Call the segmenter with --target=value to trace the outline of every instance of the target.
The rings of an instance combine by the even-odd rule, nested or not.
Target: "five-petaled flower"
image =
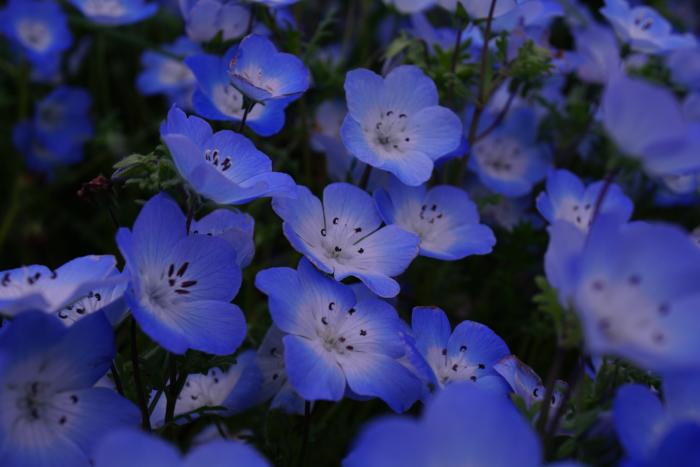
[[[350,276],[357,277],[380,297],[393,297],[399,293],[400,286],[392,277],[402,273],[418,253],[419,237],[394,225],[381,227],[382,222],[371,196],[356,186],[345,183],[333,183],[324,188],[323,203],[304,187],[299,186],[296,199],[273,198],[273,209],[284,220],[283,229],[285,235],[295,249],[303,254],[322,271],[333,275],[338,281]]]
[[[347,74],[345,84],[346,98],[349,112],[342,125],[341,136],[349,152],[361,161],[379,169],[391,172],[405,184],[416,186],[426,182],[430,177],[436,160],[456,149],[460,144],[463,130],[459,117],[450,110],[438,105],[438,91],[433,81],[415,66],[400,66],[393,70],[384,78],[366,69],[353,70]]]
[[[270,314],[276,326],[287,335],[283,338],[285,367],[288,379],[294,389],[307,400],[340,400],[348,389],[356,395],[382,398],[393,410],[401,412],[409,408],[419,396],[420,382],[398,360],[405,352],[400,336],[401,322],[395,310],[384,301],[374,298],[357,302],[352,289],[318,272],[307,260],[302,258],[296,270],[288,268],[272,268],[261,271],[256,278],[256,286],[269,297]]]
[[[147,335],[171,352],[181,354],[190,349],[221,355],[233,353],[243,340],[246,332],[245,320],[240,308],[230,302],[236,295],[241,283],[241,271],[236,262],[236,252],[224,239],[198,234],[186,233],[186,219],[178,205],[166,195],[158,194],[149,200],[142,209],[131,231],[122,227],[117,234],[117,244],[126,261],[126,270],[130,277],[130,284],[125,295],[134,317]]]

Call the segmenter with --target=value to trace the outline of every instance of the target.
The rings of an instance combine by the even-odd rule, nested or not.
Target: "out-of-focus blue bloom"
[[[620,49],[615,34],[608,28],[596,23],[590,23],[584,28],[578,28],[573,31],[576,45],[576,51],[573,59],[578,76],[583,81],[600,84],[604,84],[621,69],[622,64],[620,56]]]
[[[534,110],[529,107],[520,107],[512,111],[501,126],[474,144],[468,166],[476,173],[483,184],[495,192],[510,197],[518,197],[529,193],[535,184],[545,177],[550,163],[550,151],[548,145],[536,142],[538,121]]]
[[[683,101],[683,113],[686,119],[693,124],[695,124],[695,131],[699,131],[698,128],[700,124],[700,88],[698,91],[692,92],[686,95],[685,99]]]
[[[272,171],[272,164],[269,158],[257,149],[249,139],[242,135],[229,130],[224,130],[214,133],[207,122],[195,116],[187,117],[185,112],[173,106],[161,128],[161,138],[169,148],[178,171],[198,193],[220,204],[241,204],[265,196],[293,196],[296,192],[296,186],[292,178],[286,174]]]
[[[254,3],[258,3],[275,8],[277,7],[288,6],[296,3],[300,0],[249,0]]]
[[[700,171],[696,171],[683,174],[662,176],[659,181],[659,189],[655,194],[654,200],[657,205],[664,206],[688,205],[696,201],[700,192]]]
[[[174,415],[184,422],[190,421],[200,415],[203,408],[212,408],[208,412],[228,416],[242,411],[256,404],[258,400],[261,381],[260,371],[255,364],[255,354],[251,351],[246,351],[237,357],[233,364],[227,370],[222,370],[218,367],[212,368],[205,374],[199,373],[188,375],[175,403]],[[161,395],[157,402],[151,417],[152,424],[157,427],[162,426],[165,419],[167,401],[165,397]]]
[[[605,128],[615,142],[624,153],[641,161],[647,171],[654,175],[663,175],[688,172],[700,168],[700,132],[697,127],[690,124],[684,117],[680,104],[670,90],[619,74],[610,80],[605,90],[602,102],[602,120]]]
[[[0,31],[23,56],[32,63],[33,67],[41,74],[53,74],[58,70],[62,53],[71,46],[72,38],[65,15],[57,3],[50,0],[10,0],[6,6],[0,11]]]
[[[228,72],[229,64],[236,52],[237,46],[233,45],[223,57],[206,54],[202,54],[189,57],[184,62],[191,68],[197,79],[197,89],[193,96],[193,105],[196,112],[200,115],[210,120],[231,121],[237,122],[241,121],[245,112],[243,94],[232,85]],[[265,103],[255,103],[248,113],[246,124],[256,133],[262,136],[270,136],[280,131],[284,125],[285,117],[284,110],[288,102],[278,101],[269,101]]]
[[[355,158],[348,152],[340,136],[340,128],[347,112],[345,104],[339,100],[328,100],[320,104],[315,115],[315,125],[312,131],[311,143],[314,150],[325,153],[326,157],[326,169],[331,179],[335,181],[346,181],[346,179],[356,182],[360,181],[366,165]]]
[[[180,0],[180,10],[186,24],[186,31],[189,38],[196,42],[206,42],[212,40],[219,32],[223,41],[228,41],[236,39],[245,35],[251,22],[251,12],[249,7],[237,0]]]
[[[157,12],[159,6],[156,2],[148,3],[144,0],[68,0],[88,18],[95,23],[107,26],[116,26],[132,24],[143,20],[153,15]]]
[[[536,201],[537,209],[549,223],[553,223],[557,220],[564,220],[574,225],[583,231],[587,231],[592,223],[595,206],[605,182],[601,181],[585,186],[577,176],[567,170],[557,170],[551,169],[546,180],[546,191],[539,194]],[[617,218],[620,223],[627,222],[631,216],[634,207],[632,202],[617,184],[610,184],[600,207],[599,213]]]
[[[262,374],[261,400],[271,400],[270,409],[280,409],[288,413],[303,414],[305,409],[305,401],[294,389],[288,379],[285,367],[285,356],[283,340],[285,334],[272,324],[267,332],[257,352],[256,362]]]
[[[399,12],[404,13],[413,13],[420,12],[427,9],[431,7],[435,4],[435,0],[383,0],[386,4],[394,6]]]
[[[496,241],[494,234],[490,228],[480,223],[478,210],[465,191],[448,185],[440,185],[428,189],[425,185],[418,187],[408,187],[392,177],[386,187],[375,192],[375,199],[380,215],[387,224],[395,224],[402,228],[419,236],[420,240],[420,255],[443,260],[457,260],[473,254],[481,255],[490,253]]]
[[[288,103],[300,97],[308,88],[311,82],[311,76],[309,70],[299,58],[291,54],[279,52],[273,43],[264,36],[256,35],[250,35],[242,40],[230,62],[229,73],[232,82],[235,87],[255,102],[280,101]]]
[[[29,310],[38,310],[53,314],[59,313],[65,308],[74,304],[99,288],[107,286],[117,285],[120,281],[115,279],[116,267],[116,260],[112,255],[97,256],[93,255],[77,258],[54,270],[42,265],[32,265],[0,272],[0,310],[5,315],[13,316]]]
[[[456,40],[458,31],[452,28],[446,27],[434,27],[430,22],[424,13],[416,13],[411,15],[411,22],[413,34],[424,41],[428,47],[428,52],[435,55],[435,47],[438,46],[443,50],[448,50],[454,47]],[[473,24],[469,24],[463,31],[460,31],[462,44],[466,44],[470,40],[469,50],[472,56],[478,56],[483,46],[483,36],[479,28]]]
[[[243,340],[246,332],[245,320],[240,308],[230,303],[237,293],[241,283],[241,272],[236,262],[236,252],[225,240],[198,234],[187,235],[185,217],[176,203],[164,194],[157,194],[145,204],[135,222],[132,231],[122,227],[117,234],[117,244],[126,261],[126,269],[130,277],[130,284],[125,297],[142,330],[170,352],[181,354],[190,348],[222,356],[233,353]]]
[[[664,17],[651,7],[645,6],[631,7],[626,0],[606,0],[605,5],[600,11],[609,21],[622,41],[629,45],[633,50],[645,53],[662,53],[677,49],[697,46],[697,41],[692,34],[679,35],[673,33],[671,25]]]
[[[351,392],[360,396],[378,397],[387,403],[393,410],[401,412],[409,408],[419,396],[420,382],[398,360],[405,352],[400,336],[401,321],[394,309],[383,300],[373,299],[357,302],[352,289],[319,272],[303,257],[297,270],[286,268],[274,268],[261,271],[256,278],[256,287],[268,295],[270,312],[275,325],[287,335],[283,338],[286,373],[292,386],[306,400],[340,400],[348,387]]]
[[[502,14],[494,15],[493,28],[496,31],[512,31],[518,28],[524,31],[535,31],[539,28],[547,27],[554,17],[563,16],[563,9],[561,3],[556,0],[535,0],[517,1],[516,7],[509,8],[507,12],[505,7],[510,1],[498,0],[496,6],[496,10],[501,10]],[[487,9],[490,8],[490,1],[472,0],[482,5],[485,5]],[[463,0],[465,3],[471,0]]]
[[[366,69],[351,70],[346,76],[345,89],[349,112],[341,128],[341,136],[349,152],[363,162],[392,173],[408,185],[417,186],[427,181],[432,174],[434,161],[459,147],[462,135],[462,126],[459,118],[449,109],[439,106],[437,89],[433,81],[415,66],[398,66],[384,78]]]
[[[421,418],[417,420],[406,417],[387,417],[373,421],[366,425],[356,440],[350,453],[343,461],[343,467],[410,467],[472,465],[495,467],[538,467],[542,465],[540,446],[536,435],[508,398],[466,383],[452,385],[441,392],[429,402]],[[497,447],[507,439],[509,447],[501,449]]]
[[[639,384],[628,384],[618,390],[613,406],[613,412],[617,433],[621,443],[625,449],[629,465],[641,466],[686,465],[697,465],[700,453],[700,373],[685,373],[668,375],[664,378],[662,387],[664,403],[660,401],[658,395],[648,388]],[[690,449],[681,448],[683,437],[687,435],[687,429],[692,429],[694,443],[690,445]],[[679,456],[680,453],[685,453],[687,457]],[[682,442],[677,447],[672,444]],[[679,461],[673,463],[674,458]],[[665,451],[666,457],[662,456]]]
[[[172,446],[162,439],[136,430],[116,430],[100,442],[95,455],[94,467],[123,467],[127,465],[135,467],[197,467],[206,466],[229,467],[269,467],[267,460],[253,448],[240,442],[226,441],[220,439],[194,448],[183,458],[177,448]]]
[[[145,51],[140,59],[144,69],[137,78],[137,88],[143,95],[165,94],[171,102],[186,109],[192,109],[192,95],[196,87],[197,80],[190,68],[180,60],[152,51]],[[202,53],[201,47],[182,36],[172,44],[165,46],[165,50],[183,57]]]
[[[455,383],[466,381],[475,383],[483,388],[503,393],[507,391],[507,384],[494,369],[494,365],[511,353],[504,341],[485,325],[472,321],[463,321],[452,330],[448,319],[444,311],[435,307],[415,307],[412,314],[412,329],[416,347],[432,371],[431,378],[426,382],[429,389],[442,388]]]
[[[253,258],[255,252],[254,233],[254,220],[249,214],[231,211],[227,209],[217,209],[199,220],[192,223],[191,229],[193,233],[214,236],[225,240],[233,247],[236,252],[236,262],[242,269],[250,264]]]
[[[700,316],[697,312],[700,301],[700,285],[695,278],[700,274],[700,251],[686,232],[674,226],[636,222],[620,226],[619,219],[601,215],[594,223],[586,238],[568,222],[558,221],[550,227],[550,245],[545,259],[548,279],[557,288],[564,303],[570,302],[581,319],[588,350],[594,355],[614,355],[626,358],[643,368],[656,371],[667,371],[700,367],[697,356],[700,351],[700,344],[695,337],[700,331]]]
[[[109,369],[115,353],[113,329],[101,313],[96,313],[67,328],[56,318],[41,312],[27,312],[14,319],[8,330],[0,335],[0,400],[2,404],[2,416],[0,420],[0,463],[4,466],[88,466],[97,442],[110,431],[125,426],[139,424],[139,411],[133,404],[110,389],[92,387]]]
[[[283,229],[285,235],[295,249],[306,256],[313,264],[326,274],[332,274],[339,281],[351,276],[357,277],[375,293],[382,297],[395,297],[400,291],[400,285],[392,278],[402,273],[418,253],[419,238],[395,225],[381,227],[382,221],[371,196],[356,186],[344,183],[333,183],[324,188],[323,203],[305,187],[299,186],[296,199],[274,198],[272,205],[274,210],[284,220]]]
[[[534,404],[543,400],[546,395],[546,389],[540,377],[530,367],[525,364],[514,355],[509,355],[500,360],[493,368],[500,375],[507,381],[513,392],[523,400],[527,408],[531,408]],[[550,403],[550,414],[555,413],[562,401],[562,393],[566,390],[567,384],[563,381],[557,379]]]
[[[691,90],[700,91],[700,47],[682,49],[672,52],[667,59],[667,65],[671,71],[672,79],[677,83]]]
[[[83,145],[92,135],[94,130],[88,116],[91,99],[89,94],[84,89],[65,86],[59,86],[43,99],[36,104],[34,116],[31,121],[20,122],[13,130],[13,141],[18,150],[24,154],[27,164],[31,169],[51,175],[56,167],[77,162],[83,158]]]

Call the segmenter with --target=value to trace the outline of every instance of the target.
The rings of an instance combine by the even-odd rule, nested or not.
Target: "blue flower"
[[[557,170],[551,169],[546,180],[546,191],[539,194],[536,201],[537,209],[549,223],[553,223],[557,220],[564,220],[587,232],[592,222],[595,206],[605,182],[601,181],[585,186],[576,175],[566,170]],[[618,218],[620,223],[627,222],[631,216],[634,207],[632,202],[617,184],[610,184],[600,207],[599,213]]]
[[[90,95],[84,89],[65,86],[59,86],[36,104],[34,118],[30,121],[21,121],[13,130],[13,141],[18,150],[24,154],[27,160],[27,164],[31,169],[51,175],[56,167],[77,162],[83,158],[83,145],[92,135],[94,131],[88,115],[91,102]]]
[[[404,346],[400,338],[401,322],[395,310],[383,300],[373,299],[357,302],[352,289],[318,272],[307,260],[302,258],[297,270],[286,268],[274,268],[261,271],[256,278],[256,287],[269,296],[269,308],[275,325],[287,335],[283,338],[285,367],[288,379],[294,389],[307,400],[340,400],[348,388],[353,394],[381,398],[395,411],[403,411],[409,408],[419,395],[420,383],[397,359],[404,355]]]
[[[0,463],[4,466],[89,466],[97,441],[111,430],[125,426],[139,424],[139,411],[134,405],[111,390],[92,387],[108,370],[115,354],[114,335],[111,326],[99,312],[67,328],[56,318],[41,312],[27,312],[15,318],[8,330],[0,335],[0,400],[2,404],[2,416],[0,420]]]
[[[680,104],[672,93],[667,89],[619,74],[608,83],[602,101],[602,120],[605,128],[613,140],[625,154],[640,160],[651,175],[662,175],[687,172],[700,169],[700,132],[685,119]]]
[[[417,186],[427,181],[432,174],[434,161],[456,149],[460,143],[463,129],[459,117],[447,108],[439,106],[437,88],[431,79],[415,66],[398,66],[384,78],[366,69],[351,70],[346,76],[345,89],[349,112],[341,128],[341,136],[349,152],[361,161],[380,169],[391,172],[405,184]]]
[[[384,2],[395,7],[399,12],[404,13],[415,13],[420,12],[429,8],[433,6],[436,0],[384,0]]]
[[[245,111],[243,94],[232,85],[228,72],[229,63],[236,53],[238,46],[234,45],[223,57],[206,54],[195,55],[184,60],[197,78],[197,89],[193,96],[193,104],[195,111],[200,115],[210,120],[231,121],[238,122],[242,120]],[[256,133],[262,136],[269,136],[277,133],[283,128],[285,121],[285,108],[288,102],[282,101],[269,101],[264,103],[255,103],[248,113],[246,124]]]
[[[380,227],[382,222],[371,196],[356,186],[344,183],[333,183],[324,188],[323,204],[305,187],[298,187],[297,198],[292,200],[280,198],[273,199],[272,207],[283,220],[283,232],[294,248],[305,256],[324,273],[331,274],[339,281],[350,276],[357,277],[375,293],[382,297],[394,297],[400,292],[400,285],[392,278],[402,273],[418,253],[419,238],[395,225]]]
[[[543,400],[546,395],[546,389],[540,377],[528,366],[521,361],[514,355],[509,355],[500,360],[498,363],[494,365],[494,370],[506,380],[515,394],[523,400],[529,410],[534,404]],[[567,387],[567,383],[561,380],[557,380],[555,386],[550,402],[550,414],[556,413],[563,400],[562,395]],[[552,421],[551,417],[548,421]]]
[[[236,262],[236,252],[225,240],[205,235],[187,235],[185,217],[176,203],[164,194],[158,194],[149,200],[142,209],[131,231],[122,227],[117,234],[117,244],[126,261],[126,269],[130,277],[130,285],[126,293],[126,299],[136,319],[145,333],[170,352],[181,354],[190,349],[221,355],[232,354],[243,340],[246,332],[245,320],[241,310],[229,302],[235,297],[241,284],[241,272]]]
[[[96,256],[92,255],[74,259],[54,270],[42,265],[31,265],[0,272],[0,310],[3,314],[11,316],[30,310],[38,310],[55,314],[83,299],[100,288],[118,286],[121,281],[117,276],[116,260],[112,255]]]
[[[700,344],[695,337],[700,331],[700,319],[697,310],[700,303],[700,285],[696,279],[700,273],[700,251],[686,232],[674,226],[638,222],[620,226],[619,219],[602,215],[595,221],[586,238],[579,230],[567,222],[558,221],[550,227],[550,246],[546,257],[549,281],[557,288],[564,303],[573,305],[581,321],[588,350],[594,355],[613,355],[626,358],[645,369],[657,371],[700,367],[697,356],[700,351]]]
[[[628,384],[618,389],[613,406],[613,414],[616,430],[621,443],[625,449],[629,465],[641,466],[686,465],[692,459],[700,459],[700,403],[700,373],[685,373],[667,375],[663,380],[662,389],[664,403],[660,401],[658,395],[648,388],[639,384]],[[673,446],[690,433],[694,442],[687,451],[682,447],[683,443]],[[675,457],[680,462],[671,462]],[[680,456],[684,451],[688,457]]]
[[[473,382],[484,388],[500,392],[506,392],[507,386],[504,380],[494,369],[494,365],[511,353],[504,341],[485,325],[471,321],[463,321],[452,331],[449,321],[444,311],[435,307],[415,307],[412,316],[412,330],[415,341],[415,346],[432,370],[431,379],[425,382],[433,388],[442,388],[458,382]]]
[[[579,78],[583,81],[600,84],[604,84],[622,68],[622,62],[620,56],[620,48],[613,32],[608,28],[592,22],[584,28],[578,28],[573,31],[576,44],[576,51],[574,57],[574,63]]]
[[[184,458],[175,446],[172,446],[162,439],[136,430],[116,430],[101,441],[95,455],[95,467],[122,467],[127,465],[140,466],[199,467],[207,465],[225,467],[270,467],[269,463],[253,448],[240,442],[218,440],[193,448]]]
[[[256,367],[254,351],[245,351],[237,357],[229,368],[225,370],[215,367],[208,370],[206,374],[198,373],[188,375],[175,403],[174,414],[178,420],[186,423],[196,418],[202,414],[204,408],[211,408],[206,412],[217,414],[221,416],[229,416],[242,411],[256,404],[259,399],[259,392],[261,381],[260,370]],[[158,427],[163,426],[166,411],[167,399],[161,394],[151,415],[152,425]]]
[[[257,3],[265,5],[269,7],[278,7],[291,5],[296,3],[300,0],[250,0],[254,3]]]
[[[178,171],[199,194],[221,204],[242,204],[261,197],[270,196],[293,196],[296,190],[296,186],[292,178],[286,174],[272,171],[272,163],[266,155],[256,149],[253,143],[244,136],[229,130],[224,130],[214,133],[207,122],[195,116],[187,117],[185,113],[173,106],[161,128],[161,138],[169,148]]]
[[[144,69],[137,78],[137,89],[144,95],[164,94],[174,104],[188,109],[192,107],[192,95],[196,87],[197,80],[191,70],[180,60],[152,51],[145,51],[140,59]],[[166,45],[163,49],[174,54],[184,57],[201,53],[201,47],[182,36],[172,44]]]
[[[541,452],[537,436],[507,397],[487,391],[470,384],[460,383],[445,389],[429,402],[421,418],[417,420],[406,417],[386,417],[373,421],[366,425],[356,440],[350,453],[343,461],[343,467],[379,467],[394,466],[409,467],[471,465],[479,465],[493,467],[538,467],[542,465]],[[500,448],[505,439],[509,446]]]
[[[72,38],[65,15],[57,3],[49,0],[10,0],[6,6],[0,11],[0,31],[10,42],[41,74],[51,74],[58,70],[62,53],[72,45]]]
[[[266,400],[272,399],[270,409],[280,409],[287,413],[305,414],[305,401],[294,389],[289,381],[285,367],[285,356],[283,340],[285,334],[273,324],[268,330],[257,352],[256,362],[262,374],[261,399]]]
[[[217,34],[221,33],[221,40],[226,41],[236,39],[246,34],[251,21],[251,12],[249,7],[238,1],[222,0],[188,0],[179,2],[182,15],[185,20],[187,34],[194,42],[206,42],[212,40]]]
[[[550,163],[550,150],[548,146],[536,141],[537,133],[537,118],[534,110],[528,107],[520,107],[513,110],[502,125],[479,141],[474,144],[468,166],[478,175],[481,182],[490,189],[497,193],[510,197],[518,197],[529,193],[535,184],[545,177]]]
[[[700,46],[692,48],[684,49],[680,49],[671,53],[668,57],[666,63],[670,70],[673,81],[691,90],[697,91],[700,90]]]
[[[235,212],[225,209],[218,209],[197,221],[193,221],[191,229],[193,233],[214,236],[225,240],[233,247],[236,252],[236,262],[242,269],[251,263],[255,252],[254,233],[254,219],[248,214],[239,212]]]
[[[109,26],[116,26],[132,24],[143,20],[155,14],[159,8],[157,2],[148,3],[143,0],[68,0],[87,17],[92,21],[98,24]]]
[[[443,260],[457,260],[473,254],[486,254],[491,252],[496,240],[492,230],[479,222],[479,215],[476,206],[465,191],[448,185],[438,185],[428,190],[425,185],[418,187],[409,187],[392,178],[385,189],[380,189],[375,192],[375,200],[379,211],[386,224],[395,224],[402,228],[419,236],[420,240],[420,255]]]
[[[280,101],[288,103],[300,97],[309,88],[311,81],[310,72],[299,58],[291,54],[279,52],[271,41],[265,37],[258,35],[250,35],[243,39],[230,62],[229,73],[232,82],[235,87],[255,102]]]
[[[631,7],[626,0],[606,0],[605,5],[600,11],[612,25],[619,37],[635,51],[646,53],[662,53],[681,48],[686,48],[697,46],[697,41],[692,34],[678,35],[673,33],[671,25],[665,18],[652,8],[647,6],[641,6]]]

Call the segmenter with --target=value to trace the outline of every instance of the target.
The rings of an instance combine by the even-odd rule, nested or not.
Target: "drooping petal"
[[[321,343],[317,340],[311,340],[291,335],[287,335],[283,338],[285,350],[285,365],[290,383],[303,398],[309,400],[327,400],[336,401],[342,398],[345,390],[346,379],[335,357],[323,348]]]

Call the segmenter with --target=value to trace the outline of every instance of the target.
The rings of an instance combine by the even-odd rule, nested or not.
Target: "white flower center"
[[[483,169],[491,175],[495,177],[502,178],[516,179],[521,177],[525,173],[527,165],[527,158],[523,151],[522,145],[516,140],[508,137],[496,136],[491,138],[487,138],[476,144],[474,148],[474,154]]]
[[[219,149],[206,149],[204,153],[204,157],[206,161],[222,172],[226,172],[231,168],[232,162],[231,158],[227,157],[221,156]]]
[[[410,150],[413,146],[411,140],[411,136],[407,134],[408,121],[409,119],[407,114],[399,111],[391,110],[382,110],[374,121],[370,121],[363,129],[367,139],[374,147],[388,154],[400,154]]]
[[[637,273],[629,275],[620,281],[609,282],[601,278],[592,278],[584,287],[582,298],[585,309],[595,317],[597,328],[608,340],[619,343],[637,344],[647,348],[650,346],[658,348],[665,344],[667,337],[664,332],[664,327],[661,320],[671,313],[671,305],[666,302],[656,302],[650,298],[644,289],[643,284],[644,279],[642,275]]]
[[[453,382],[465,381],[468,380],[474,382],[478,380],[478,371],[487,369],[483,363],[472,363],[467,359],[468,346],[464,344],[460,346],[458,355],[449,355],[446,348],[442,349],[434,348],[429,349],[427,359],[436,375],[441,388]]]
[[[89,16],[118,17],[125,15],[127,11],[121,0],[87,0],[83,6],[84,13]]]
[[[17,32],[21,42],[28,48],[41,52],[46,50],[50,45],[52,41],[52,36],[51,31],[47,24],[41,21],[32,19],[21,19],[17,25]]]
[[[167,313],[171,307],[191,293],[191,288],[197,284],[197,280],[188,279],[186,275],[189,266],[189,262],[184,262],[179,265],[172,263],[159,275],[147,274],[143,274],[144,280],[141,297],[151,308],[160,312]]]
[[[360,255],[365,254],[365,249],[360,243],[370,232],[366,232],[361,226],[350,225],[345,221],[337,216],[326,220],[325,227],[321,229],[321,247],[327,258],[342,264]]]
[[[178,60],[169,59],[162,62],[159,72],[159,76],[162,83],[167,85],[171,85],[193,83],[196,81],[195,76],[189,68]]]
[[[566,198],[562,203],[557,212],[556,218],[566,221],[574,225],[584,232],[588,230],[592,221],[594,206],[590,203],[582,203],[578,200],[570,198]]]

